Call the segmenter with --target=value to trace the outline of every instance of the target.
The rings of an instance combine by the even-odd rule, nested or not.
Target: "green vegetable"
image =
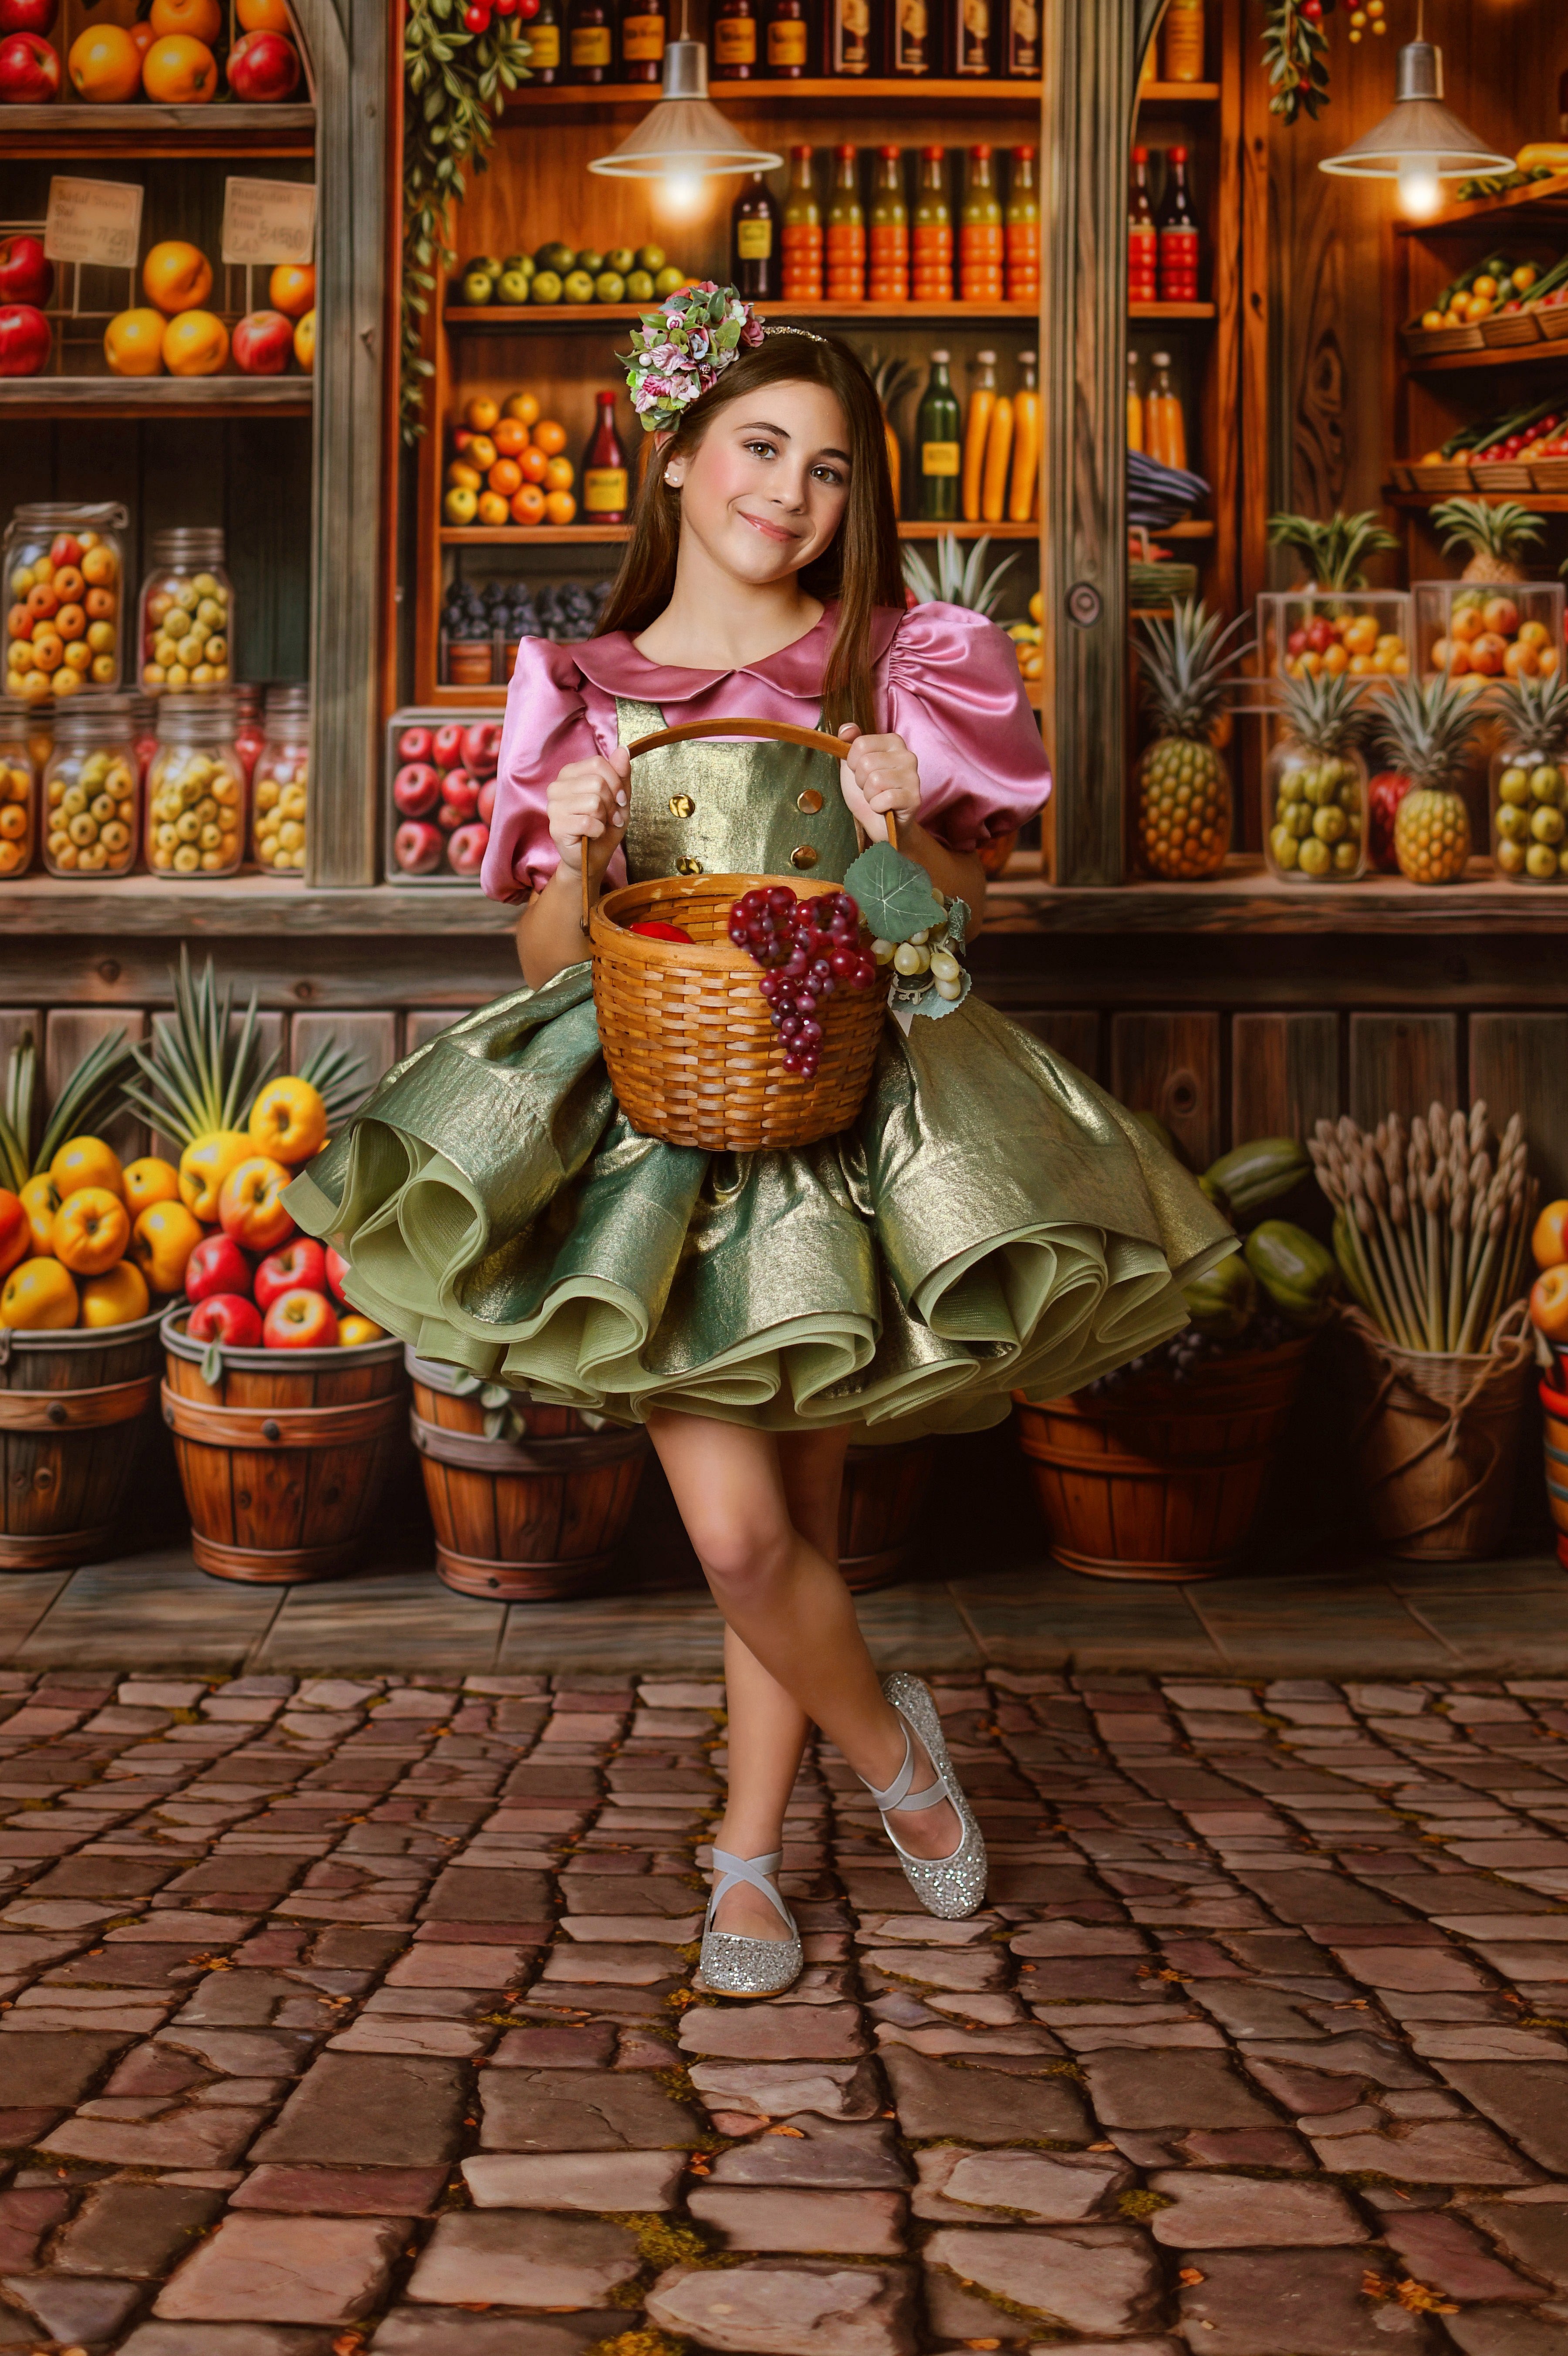
[[[1311,1163],[1303,1145],[1296,1139],[1276,1137],[1253,1141],[1239,1146],[1212,1163],[1204,1174],[1222,1190],[1241,1221],[1287,1193],[1311,1175]]]
[[[1232,1251],[1181,1292],[1195,1328],[1208,1339],[1221,1342],[1241,1340],[1257,1310],[1257,1283],[1243,1255]]]
[[[896,943],[909,940],[915,933],[939,928],[945,920],[944,906],[934,897],[926,871],[883,841],[871,844],[851,865],[844,880],[844,887],[858,903],[875,937]]]
[[[1244,1260],[1274,1307],[1293,1323],[1306,1328],[1321,1323],[1339,1285],[1339,1272],[1333,1255],[1306,1230],[1289,1222],[1269,1219],[1255,1228],[1243,1246]]]

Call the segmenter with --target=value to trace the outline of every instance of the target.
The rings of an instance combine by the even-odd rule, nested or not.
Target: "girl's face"
[[[830,390],[812,382],[779,382],[728,404],[719,412],[695,452],[670,460],[665,479],[680,490],[682,531],[693,535],[718,566],[750,584],[764,585],[796,573],[825,552],[844,515],[849,487],[849,431],[840,404]]]

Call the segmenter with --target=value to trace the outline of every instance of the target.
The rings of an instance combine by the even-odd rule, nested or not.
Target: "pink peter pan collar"
[[[827,605],[818,624],[796,641],[768,657],[729,672],[656,664],[641,654],[626,632],[617,632],[575,644],[570,650],[582,676],[605,694],[664,704],[699,699],[728,677],[751,676],[780,693],[816,704],[820,700],[824,667],[837,625],[837,604]],[[894,609],[877,609],[872,617],[871,662],[880,661],[903,616]]]

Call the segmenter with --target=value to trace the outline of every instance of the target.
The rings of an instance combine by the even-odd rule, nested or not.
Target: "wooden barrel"
[[[124,1506],[157,1395],[159,1312],[118,1326],[46,1333],[0,1332],[0,1572],[52,1569],[112,1556],[124,1541]]]
[[[911,1575],[914,1542],[933,1470],[933,1442],[928,1440],[884,1446],[850,1445],[846,1460],[840,1505],[839,1569],[851,1591],[863,1592],[884,1587]]]
[[[485,1421],[498,1415],[454,1367],[421,1360],[411,1348],[405,1361],[414,1386],[411,1427],[436,1535],[438,1577],[455,1591],[485,1600],[520,1601],[558,1600],[600,1591],[631,1515],[650,1449],[645,1430],[594,1426],[575,1411],[509,1390],[507,1402],[521,1427],[486,1435]]]
[[[1017,1394],[1021,1438],[1056,1558],[1074,1569],[1101,1578],[1167,1581],[1209,1579],[1227,1569],[1244,1550],[1253,1530],[1274,1453],[1296,1397],[1308,1339],[1203,1364],[1183,1386],[1162,1372],[1134,1376],[1103,1398],[1083,1394],[1035,1406]]]
[[[1546,1483],[1550,1513],[1557,1532],[1557,1552],[1564,1566],[1568,1568],[1568,1394],[1543,1381],[1540,1384],[1540,1398],[1544,1412],[1544,1443]]]
[[[215,1576],[248,1583],[293,1584],[340,1574],[354,1560],[401,1435],[404,1409],[402,1345],[392,1339],[357,1346],[296,1350],[223,1349],[216,1385],[203,1379],[208,1347],[187,1335],[183,1306],[162,1320],[166,1370],[162,1399],[193,1525],[192,1549],[198,1567]]]

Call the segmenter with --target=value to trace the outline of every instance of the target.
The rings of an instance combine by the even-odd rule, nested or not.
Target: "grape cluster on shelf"
[[[1209,1367],[1238,1355],[1275,1349],[1297,1337],[1298,1330],[1274,1310],[1265,1308],[1255,1313],[1243,1334],[1232,1341],[1222,1341],[1206,1336],[1191,1324],[1157,1348],[1083,1387],[1083,1397],[1105,1400],[1142,1375],[1158,1376],[1183,1387]]]
[[[817,1069],[824,1033],[818,1009],[839,989],[864,991],[877,978],[877,961],[859,948],[860,916],[857,903],[848,893],[828,893],[800,899],[787,884],[751,890],[731,906],[728,921],[729,939],[764,969],[759,988],[784,1044],[784,1071],[810,1077]]]

